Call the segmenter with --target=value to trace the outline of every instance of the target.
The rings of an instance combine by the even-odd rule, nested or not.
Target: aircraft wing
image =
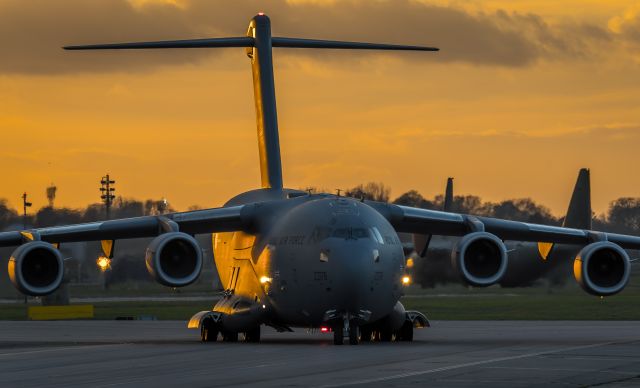
[[[375,208],[386,217],[398,232],[454,236],[462,236],[473,231],[483,231],[491,233],[504,240],[557,243],[567,244],[584,245],[597,241],[608,241],[617,244],[626,249],[640,249],[640,237],[634,236],[600,232],[536,224],[492,218],[430,210],[405,206],[372,202],[366,202],[371,206]]]
[[[20,245],[26,240],[39,240],[51,243],[59,243],[83,241],[111,240],[157,236],[169,228],[178,227],[180,232],[191,234],[246,230],[250,227],[253,218],[252,213],[253,205],[236,206],[208,209],[168,214],[159,216],[147,216],[94,222],[63,226],[41,228],[20,232],[0,232],[0,247],[4,247]]]

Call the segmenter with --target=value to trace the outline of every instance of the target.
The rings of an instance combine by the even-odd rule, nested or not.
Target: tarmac
[[[380,343],[332,346],[332,335],[298,330],[294,333],[279,333],[264,327],[262,343],[200,343],[198,331],[186,329],[186,322],[168,321],[2,321],[0,325],[0,387],[46,386],[51,387],[183,386],[188,387],[238,386],[282,387],[405,386],[462,387],[640,387],[640,322],[540,321],[436,321],[431,328],[416,330],[414,342]]]

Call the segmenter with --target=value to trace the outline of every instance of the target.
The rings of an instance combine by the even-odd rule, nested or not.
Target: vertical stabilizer
[[[453,178],[449,177],[447,181],[444,200],[443,209],[443,210],[447,212],[451,212],[453,208]]]
[[[590,171],[586,168],[582,168],[579,173],[570,202],[563,225],[565,227],[580,229],[591,229],[592,225],[592,216],[590,190]]]
[[[251,60],[253,77],[254,94],[256,113],[259,154],[262,188],[283,188],[283,183],[279,141],[272,56],[272,42],[270,20],[266,15],[258,14],[251,21],[246,35],[254,39],[254,45],[246,49],[248,55]]]
[[[586,168],[582,168],[579,173],[572,195],[566,215],[562,225],[564,227],[579,229],[592,229],[592,216],[590,192],[590,171]],[[538,250],[542,259],[547,260],[555,244],[543,242],[538,242]]]

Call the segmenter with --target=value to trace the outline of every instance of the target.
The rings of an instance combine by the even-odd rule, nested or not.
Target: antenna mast
[[[106,218],[110,220],[110,211],[114,198],[115,200],[115,194],[114,196],[115,188],[111,186],[116,183],[115,180],[111,180],[109,174],[106,174],[106,176],[103,176],[100,182],[101,184],[100,190],[102,194],[101,193],[101,198],[105,205],[106,214]]]

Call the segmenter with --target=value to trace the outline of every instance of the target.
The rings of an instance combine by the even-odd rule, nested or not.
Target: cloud
[[[609,39],[610,31],[593,25],[550,25],[539,15],[504,12],[474,13],[450,6],[432,5],[409,0],[377,1],[351,0],[328,2],[302,1],[250,0],[240,2],[233,0],[166,0],[153,2],[148,0],[63,0],[59,1],[35,0],[30,1],[4,0],[0,5],[0,44],[3,48],[3,58],[0,62],[0,73],[53,74],[87,72],[130,72],[160,66],[193,63],[212,55],[218,55],[221,50],[159,50],[142,54],[138,52],[65,52],[59,47],[69,44],[174,39],[243,35],[250,17],[258,11],[264,11],[272,17],[274,35],[432,45],[442,47],[442,52],[435,54],[397,54],[408,60],[455,62],[516,67],[530,65],[539,60],[588,56],[595,52],[591,47]],[[295,50],[296,55],[326,56],[325,51]],[[372,55],[358,52],[358,56]]]
[[[620,37],[628,42],[640,45],[640,4],[630,7],[621,15],[611,18],[608,24],[609,29]]]
[[[562,138],[573,140],[580,138],[593,137],[601,140],[612,141],[617,141],[633,139],[640,137],[640,124],[634,123],[614,123],[610,124],[567,128],[560,128],[531,131],[508,131],[488,130],[472,133],[461,131],[426,131],[424,136],[439,137],[478,138],[530,139],[555,139]]]

